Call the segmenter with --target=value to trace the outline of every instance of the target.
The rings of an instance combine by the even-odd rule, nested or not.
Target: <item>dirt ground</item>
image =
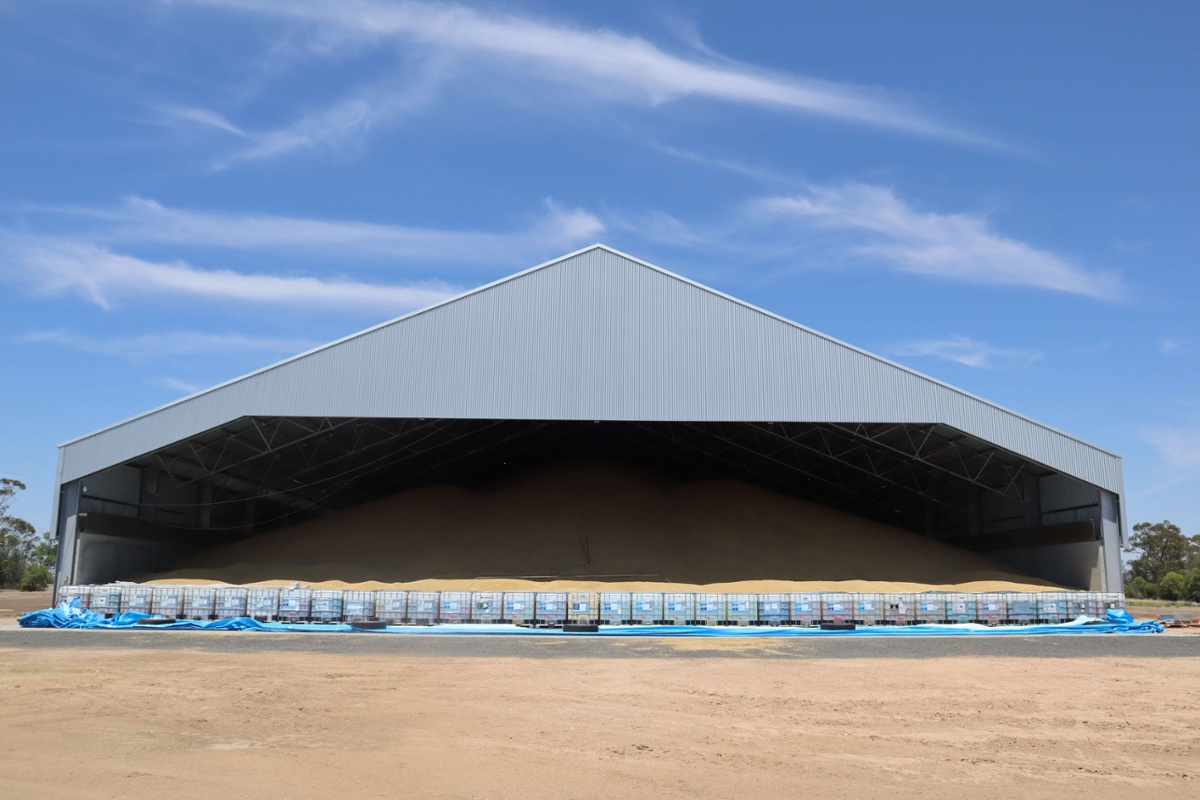
[[[149,800],[226,797],[317,798],[733,798],[790,796],[975,798],[1196,797],[1200,776],[1200,658],[931,658],[922,660],[717,658],[560,659],[263,653],[0,646],[0,751],[5,754],[1,783],[6,797]],[[732,642],[727,647],[772,646]]]

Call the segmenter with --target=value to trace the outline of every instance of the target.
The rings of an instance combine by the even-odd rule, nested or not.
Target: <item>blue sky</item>
[[[659,2],[441,4],[326,1],[189,0],[95,3],[30,0],[0,5],[0,361],[6,390],[1,396],[0,475],[20,477],[30,487],[13,510],[44,529],[49,525],[55,444],[285,357],[594,242],[609,245],[880,354],[1124,455],[1130,521],[1170,519],[1200,534],[1200,276],[1199,6],[1191,3],[776,3]]]

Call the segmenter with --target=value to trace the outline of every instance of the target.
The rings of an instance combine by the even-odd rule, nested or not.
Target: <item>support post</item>
[[[56,566],[55,590],[64,585],[73,583],[77,568],[75,561],[78,548],[78,512],[81,495],[81,480],[75,480],[59,487],[61,496],[57,505],[56,535],[58,540],[58,552]]]
[[[1118,495],[1106,490],[1100,490],[1100,529],[1104,561],[1104,591],[1115,592],[1123,591],[1123,571],[1121,559],[1120,521],[1120,507]]]

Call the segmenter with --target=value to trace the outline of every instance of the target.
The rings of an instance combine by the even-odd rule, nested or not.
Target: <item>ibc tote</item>
[[[153,591],[152,598],[152,613],[167,618],[177,618],[181,616],[183,605],[183,588],[178,586],[156,586]]]
[[[503,592],[503,620],[515,624],[528,624],[536,621],[535,592]]]
[[[758,623],[766,625],[775,626],[786,625],[790,620],[790,596],[786,594],[768,593],[766,594],[758,594],[757,598],[758,604]]]
[[[728,594],[727,599],[727,624],[741,626],[755,624],[758,620],[757,596],[752,594]]]
[[[870,626],[877,625],[883,622],[885,618],[885,614],[882,595],[873,593],[854,593],[853,598],[854,610],[853,619],[857,624]]]
[[[183,601],[182,616],[187,619],[198,620],[212,620],[215,615],[215,589],[208,587],[185,587]]]
[[[343,617],[346,622],[366,622],[375,620],[375,592],[367,590],[346,590],[343,595]]]
[[[631,593],[631,621],[636,624],[657,624],[663,619],[663,595],[659,593],[636,593]]]
[[[628,623],[631,617],[631,593],[610,593],[606,592],[600,594],[599,616],[602,624],[613,624],[618,625]]]
[[[121,610],[121,588],[117,586],[107,585],[93,588],[90,595],[90,611],[109,617],[119,614]]]
[[[408,592],[401,590],[380,590],[375,593],[375,614],[377,619],[390,625],[402,624],[407,619],[407,602]]]
[[[693,624],[696,618],[696,606],[695,601],[696,595],[689,593],[663,593],[663,611],[662,618],[667,624],[678,625],[688,625]]]
[[[471,604],[471,593],[467,591],[450,591],[441,593],[439,621],[445,623],[461,623],[470,620]]]
[[[700,593],[695,596],[696,608],[696,622],[701,625],[723,625],[727,622],[728,616],[725,595],[713,593]]]
[[[595,624],[599,622],[599,594],[595,592],[570,592],[567,597],[568,609],[568,619],[571,623],[580,624]]]
[[[892,625],[908,625],[916,622],[916,595],[909,593],[891,593],[883,595],[884,617],[885,622]]]
[[[58,599],[57,603],[60,605],[65,602],[69,602],[74,599],[79,599],[80,608],[84,610],[88,610],[90,605],[91,587],[84,585],[64,585],[59,591]]]
[[[565,592],[537,592],[535,600],[535,618],[538,622],[550,624],[561,624],[567,621],[567,597]]]
[[[793,593],[790,595],[791,611],[790,616],[793,623],[800,626],[811,627],[819,624],[821,620],[821,593]]]
[[[474,592],[472,596],[471,621],[482,623],[499,623],[503,617],[503,592]]]
[[[314,622],[327,623],[335,623],[340,622],[343,616],[343,610],[344,594],[343,590],[313,590],[311,600],[311,618]]]
[[[407,612],[406,617],[408,621],[416,623],[432,624],[437,622],[440,611],[440,594],[436,592],[429,592],[413,591],[408,593]]]
[[[247,589],[246,610],[246,615],[258,621],[272,621],[278,618],[280,590],[272,587],[251,587]]]
[[[239,587],[217,588],[215,594],[214,615],[220,619],[238,618],[247,616],[248,589]]]
[[[126,586],[121,589],[121,612],[133,612],[151,615],[153,589],[149,586]]]

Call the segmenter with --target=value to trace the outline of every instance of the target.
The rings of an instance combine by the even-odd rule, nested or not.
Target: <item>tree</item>
[[[1126,552],[1139,554],[1138,558],[1129,562],[1129,573],[1133,578],[1140,577],[1151,583],[1160,583],[1169,572],[1186,573],[1190,563],[1198,556],[1196,543],[1184,535],[1179,527],[1168,521],[1158,523],[1143,522],[1134,525],[1134,534],[1130,539]]]
[[[1186,580],[1184,576],[1177,572],[1172,571],[1165,575],[1159,585],[1159,593],[1163,599],[1172,600],[1178,600],[1184,598]]]
[[[8,511],[16,494],[26,488],[21,481],[0,477],[0,588],[18,588],[24,583],[31,585],[39,584],[41,571],[45,571],[49,583],[57,555],[57,542],[47,534],[38,535],[33,525],[22,519],[9,515]],[[27,573],[33,569],[27,582]]]
[[[1189,573],[1186,580],[1184,592],[1186,599],[1196,602],[1200,602],[1200,567],[1192,569]]]

